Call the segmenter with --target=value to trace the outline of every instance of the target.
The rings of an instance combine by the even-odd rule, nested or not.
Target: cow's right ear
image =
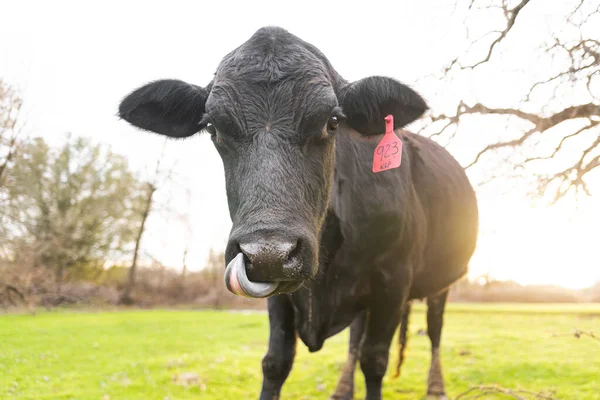
[[[416,91],[404,84],[392,78],[377,76],[372,76],[352,83],[341,89],[338,99],[344,113],[347,117],[348,124],[362,135],[367,136],[382,135],[385,131],[385,117],[390,114],[394,116],[394,128],[401,128],[419,118],[428,108],[426,102]]]
[[[137,89],[125,97],[120,104],[118,113],[119,117],[139,128],[172,137],[179,138],[191,136],[204,128],[201,123],[205,110],[205,104],[209,94],[207,89],[178,80],[160,80],[145,85]]]

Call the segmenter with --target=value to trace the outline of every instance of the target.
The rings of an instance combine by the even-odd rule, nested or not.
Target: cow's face
[[[236,294],[251,297],[263,297],[295,291],[305,280],[313,277],[317,270],[319,236],[328,204],[333,173],[335,136],[353,130],[365,135],[384,134],[384,115],[393,114],[398,127],[419,117],[426,109],[424,101],[411,89],[389,78],[372,77],[350,84],[345,83],[318,50],[283,30],[276,28],[263,28],[248,41],[223,59],[212,82],[205,88],[173,80],[153,82],[133,92],[122,101],[119,112],[121,117],[137,127],[173,137],[186,137],[203,130],[209,133],[222,159],[225,172],[229,210],[233,224],[226,251],[225,281],[229,290]]]

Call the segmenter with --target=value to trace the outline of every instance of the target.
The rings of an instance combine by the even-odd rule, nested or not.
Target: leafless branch
[[[588,76],[586,82],[586,87],[591,97],[595,99],[599,99],[598,98],[592,91],[591,86],[592,80],[595,75],[600,74],[600,69],[599,69],[595,71]]]
[[[454,136],[459,132],[459,124],[463,116],[470,114],[506,116],[508,132],[516,120],[528,121],[531,125],[520,132],[516,138],[509,140],[503,139],[489,144],[479,151],[467,168],[480,161],[486,153],[502,148],[526,149],[532,139],[564,121],[585,118],[588,122],[583,126],[565,125],[560,131],[561,138],[557,146],[543,155],[527,154],[515,167],[525,171],[525,165],[534,161],[554,159],[565,148],[567,143],[585,135],[598,132],[600,121],[600,94],[595,92],[600,75],[600,39],[591,34],[600,11],[600,2],[596,0],[578,0],[564,15],[564,27],[557,26],[550,41],[540,43],[539,54],[549,56],[555,69],[545,76],[534,77],[521,102],[507,107],[491,108],[481,101],[470,107],[465,99],[461,100],[453,113],[430,116],[431,125],[421,130],[432,138]],[[543,7],[542,3],[531,4],[526,0],[515,0],[515,6],[508,0],[481,1],[467,0],[464,9],[469,16],[481,9],[499,13],[506,23],[482,33],[478,39],[474,41],[467,37],[468,49],[466,53],[453,59],[443,71],[447,80],[452,81],[456,73],[472,70],[480,65],[491,61],[498,48],[515,32],[516,24],[526,24],[526,15],[521,12],[526,8],[534,14],[533,6]],[[577,192],[590,193],[586,182],[588,174],[600,167],[597,152],[600,148],[595,138],[581,149],[576,160],[564,170],[546,175],[533,175],[537,180],[537,194],[545,194],[551,186],[556,190],[555,201],[573,189]],[[489,38],[489,44],[482,55],[474,61],[464,61],[467,54],[476,50],[474,46],[484,38]],[[578,99],[583,104],[573,105],[572,99]],[[465,22],[467,33],[470,27],[467,16]],[[539,68],[542,73],[548,68]]]
[[[595,11],[594,11],[590,13],[586,16],[583,19],[578,25],[580,27],[586,24],[591,17],[595,14],[600,14],[600,4],[599,4]],[[572,17],[575,13],[573,13],[569,19],[570,22]],[[584,1],[586,0],[582,0],[582,4]]]
[[[527,94],[524,100],[526,101],[530,101],[531,97],[531,96],[535,90],[539,87],[553,82],[562,77],[571,75],[574,71],[572,69],[568,69],[570,70],[563,71],[544,80],[534,83]]]
[[[533,128],[520,137],[520,138],[508,141],[492,143],[493,144],[488,145],[476,155],[475,159],[469,164],[464,168],[466,169],[470,168],[477,163],[482,156],[490,151],[497,149],[509,147],[514,147],[522,144],[535,133],[539,131],[535,128]]]
[[[594,340],[599,341],[600,341],[600,337],[596,335],[593,331],[586,332],[579,329],[574,329],[574,331],[569,333],[556,333],[552,334],[552,337],[559,337],[570,336],[579,339],[583,336],[588,337]]]
[[[569,139],[577,136],[583,132],[588,130],[600,124],[600,121],[590,121],[589,124],[570,134],[563,137],[557,146],[551,154],[546,156],[532,157],[528,158],[523,162],[527,163],[532,161],[541,160],[547,160],[552,158],[561,150],[564,143]]]
[[[570,14],[568,18],[569,21],[572,21],[573,17],[581,8],[585,0],[580,0],[579,4],[577,6]]]
[[[550,187],[553,182],[558,182],[558,184],[553,201],[555,203],[562,198],[573,188],[578,193],[580,189],[589,196],[592,193],[590,193],[584,176],[594,169],[600,166],[600,156],[597,156],[588,163],[585,168],[578,168],[577,164],[557,173],[542,176],[538,176],[538,194],[544,193],[548,187]]]
[[[600,155],[596,156],[585,165],[584,164],[586,156],[594,149],[600,145],[600,134],[595,141],[587,148],[583,152],[578,161],[571,166],[562,171],[549,176],[545,179],[547,180],[546,187],[553,181],[558,180],[562,183],[557,190],[554,201],[555,203],[568,192],[573,187],[577,190],[582,189],[587,195],[591,195],[588,189],[584,176],[596,168],[600,166]],[[541,181],[543,184],[544,180]]]
[[[515,139],[494,142],[486,146],[478,152],[472,162],[467,165],[467,169],[478,163],[484,155],[492,151],[504,148],[517,148],[521,146],[536,134],[540,134],[566,121],[587,118],[587,124],[571,133],[566,133],[553,151],[546,155],[526,158],[519,166],[538,160],[550,160],[559,153],[567,141],[600,125],[600,105],[592,102],[568,107],[547,116],[524,111],[518,108],[493,108],[480,103],[470,106],[461,100],[453,114],[444,114],[434,115],[430,117],[432,124],[441,123],[441,128],[429,136],[432,138],[440,136],[452,126],[458,126],[462,118],[467,115],[494,115],[514,117],[532,124],[530,128]],[[556,202],[572,189],[579,190],[589,195],[590,193],[586,183],[585,176],[600,165],[600,155],[588,160],[590,153],[594,150],[600,148],[600,134],[587,148],[583,149],[577,161],[562,171],[548,175],[538,176],[537,194],[543,194],[552,183],[558,183],[554,200]]]
[[[554,396],[548,394],[535,392],[522,389],[510,389],[495,385],[480,385],[471,388],[455,397],[456,400],[469,400],[488,397],[487,396],[494,393],[498,393],[510,396],[515,399],[520,400],[534,399],[551,400],[557,400]]]
[[[494,115],[503,115],[514,116],[532,123],[535,126],[529,130],[517,139],[493,143],[487,146],[477,154],[474,160],[465,168],[468,168],[476,164],[483,155],[495,149],[518,146],[522,144],[534,134],[543,132],[567,120],[571,120],[581,118],[588,118],[591,116],[600,116],[600,106],[592,103],[568,107],[547,117],[544,117],[513,108],[491,108],[480,103],[470,106],[461,101],[458,106],[455,114],[451,116],[443,114],[431,117],[431,122],[446,121],[446,123],[442,129],[429,137],[433,137],[441,135],[447,128],[453,124],[458,124],[462,116],[471,114]],[[598,124],[597,122],[593,121],[584,129],[588,129]]]
[[[498,33],[498,37],[494,40],[492,42],[488,48],[487,55],[481,60],[471,65],[464,66],[460,64],[460,56],[452,60],[449,65],[445,69],[445,74],[454,68],[454,66],[458,65],[460,69],[467,70],[471,70],[489,61],[496,46],[500,44],[510,32],[514,26],[518,16],[524,7],[528,4],[530,0],[523,0],[513,8],[509,10],[506,1],[502,0],[502,8],[507,21],[504,29],[500,31],[495,31]],[[469,11],[471,10],[475,1],[473,0],[470,4],[468,10]],[[472,47],[476,42],[471,42]]]
[[[17,92],[11,87],[5,83],[0,78],[0,149],[5,153],[2,160],[0,160],[0,185],[2,185],[4,174],[8,165],[14,157],[17,149],[17,143],[21,130],[17,125],[20,121],[20,115],[23,103]]]

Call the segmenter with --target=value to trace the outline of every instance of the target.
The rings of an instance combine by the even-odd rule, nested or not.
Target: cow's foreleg
[[[436,400],[446,400],[445,390],[440,358],[440,348],[441,334],[443,323],[443,318],[448,292],[447,290],[439,294],[427,298],[427,317],[428,333],[431,343],[431,351],[432,353],[431,364],[428,377],[428,382],[427,399]]]
[[[296,351],[296,333],[294,323],[294,311],[291,302],[287,296],[275,296],[268,299],[268,306],[270,326],[270,330],[269,345],[267,353],[262,361],[263,381],[260,400],[278,400],[280,395],[281,387],[291,371]]]
[[[331,398],[333,400],[349,400],[353,399],[354,393],[354,376],[356,364],[360,353],[359,351],[361,341],[363,337],[366,320],[366,313],[362,312],[355,318],[350,327],[349,352],[340,378],[335,391]]]
[[[394,281],[380,282],[381,286],[376,289],[369,307],[365,335],[360,352],[360,363],[365,379],[367,400],[381,400],[382,380],[387,370],[390,345],[395,332],[400,322],[404,303],[407,298],[410,283],[408,279],[398,279],[404,284],[394,284]]]

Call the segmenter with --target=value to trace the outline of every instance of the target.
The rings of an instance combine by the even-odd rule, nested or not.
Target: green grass
[[[98,400],[137,399],[256,399],[260,390],[261,376],[260,361],[266,349],[268,327],[266,314],[161,310],[154,311],[91,312],[61,311],[30,315],[0,315],[0,399],[94,399]],[[552,337],[552,333],[567,333],[575,329],[600,331],[600,305],[477,305],[453,304],[448,307],[442,343],[442,360],[449,397],[454,397],[473,385],[492,384],[535,391],[553,391],[558,399],[600,399],[600,342],[586,337],[579,339],[572,336]],[[345,358],[348,332],[327,340],[323,350],[312,355],[300,344],[294,368],[282,392],[283,399],[325,399],[333,390]],[[384,398],[420,399],[424,397],[426,376],[429,366],[429,342],[427,336],[418,335],[417,330],[424,328],[424,307],[419,304],[413,310],[407,359],[400,378],[396,380],[384,379]],[[173,380],[176,375],[187,372],[198,374],[201,382],[186,387]],[[362,375],[358,369],[356,376],[358,398],[365,396]],[[395,339],[390,360],[390,369],[396,360],[397,348]]]

